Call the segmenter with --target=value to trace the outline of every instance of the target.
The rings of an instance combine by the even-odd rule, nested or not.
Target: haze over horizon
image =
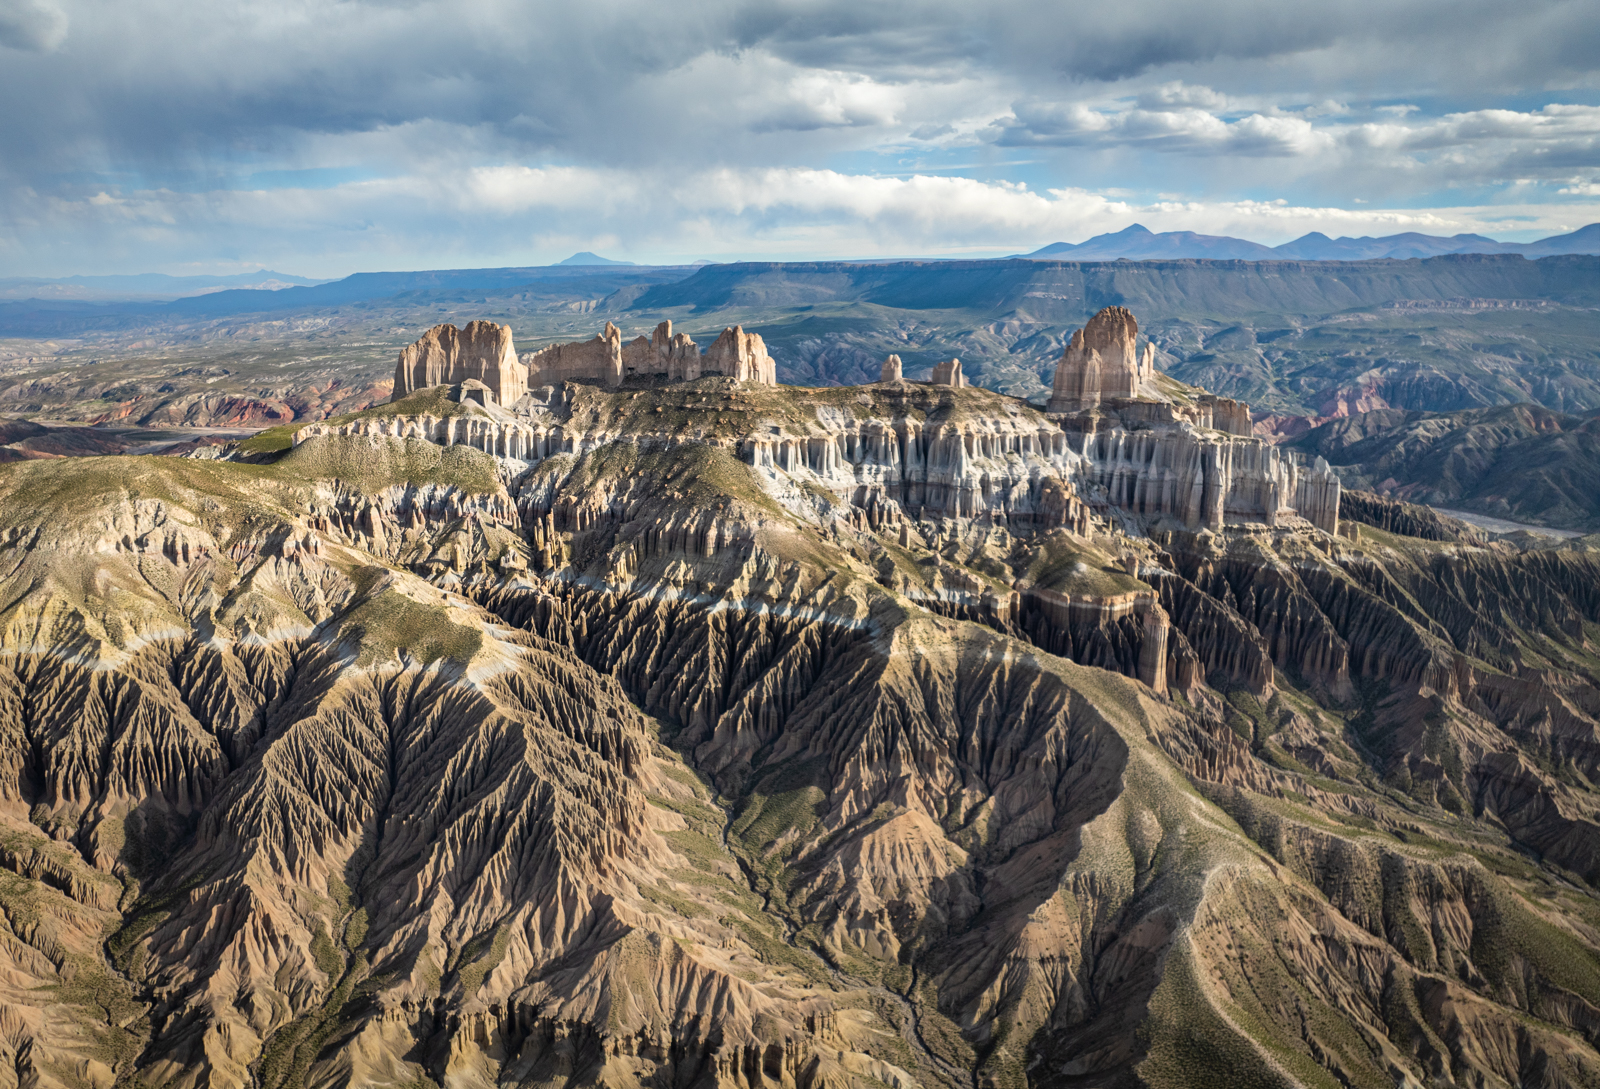
[[[1307,13],[1251,0],[1208,7],[1139,0],[1110,15],[1092,7],[1047,11],[1029,3],[888,5],[718,2],[671,8],[620,2],[567,9],[311,0],[284,8],[169,0],[106,9],[81,0],[17,0],[0,13],[0,87],[14,107],[0,118],[0,275],[219,274],[269,268],[317,278],[378,269],[548,264],[582,250],[637,263],[890,256],[1001,256],[1143,224],[1278,244],[1302,235],[1473,234],[1524,242],[1600,221],[1600,22],[1586,3],[1337,2]]]

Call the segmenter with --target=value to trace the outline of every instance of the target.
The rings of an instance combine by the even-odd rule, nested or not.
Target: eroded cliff
[[[1367,523],[1353,541],[1284,512],[1292,482],[1261,466],[1262,495],[1223,493],[1218,524],[1148,516],[1052,418],[987,391],[893,381],[861,389],[798,391],[705,379],[666,388],[557,387],[525,417],[427,391],[355,418],[245,445],[226,461],[126,458],[0,465],[0,902],[10,967],[0,983],[0,1083],[51,1085],[485,1085],[830,1086],[1586,1084],[1600,1077],[1600,836],[1594,778],[1600,771],[1600,556],[1406,536]]]

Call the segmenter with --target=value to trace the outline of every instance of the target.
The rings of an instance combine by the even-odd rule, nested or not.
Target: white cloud
[[[1240,104],[1200,88],[1171,83],[1137,98],[1095,103],[1022,101],[997,126],[997,142],[1003,146],[1125,148],[1211,157],[1294,157],[1307,169],[1356,171],[1383,169],[1455,184],[1509,180],[1525,183],[1570,171],[1575,164],[1600,163],[1600,107],[1558,103],[1527,111],[1488,109],[1452,113],[1437,117],[1415,116],[1416,107],[1382,107],[1383,120],[1352,121],[1346,108],[1335,112],[1321,105],[1300,110],[1265,109],[1232,118],[1215,111]],[[1189,103],[1214,102],[1207,108]]]
[[[1123,104],[1097,109],[1086,103],[1019,102],[1014,108],[1013,116],[1000,122],[997,142],[1004,146],[1126,146],[1189,154],[1244,156],[1248,157],[1310,155],[1331,150],[1337,141],[1332,134],[1315,128],[1306,118],[1279,113],[1271,116],[1256,112],[1231,120],[1211,111],[1226,108],[1227,99],[1206,88],[1169,84],[1139,98],[1131,109]]]
[[[1228,107],[1227,96],[1208,87],[1188,85],[1179,80],[1159,85],[1139,95],[1136,99],[1139,109],[1149,111],[1195,108],[1213,112],[1220,112]]]
[[[304,274],[339,275],[363,269],[543,264],[584,248],[640,262],[762,258],[809,259],[943,253],[988,255],[1029,250],[1053,241],[1074,241],[1139,222],[1153,230],[1191,230],[1277,242],[1317,229],[1332,234],[1500,232],[1544,229],[1554,234],[1575,216],[1600,220],[1600,203],[1432,209],[1332,208],[1273,201],[1137,200],[1067,187],[1044,191],[959,177],[883,177],[804,168],[712,168],[654,177],[623,168],[493,166],[453,170],[442,164],[424,173],[320,188],[186,193],[167,190],[97,194],[77,200],[36,196],[0,232],[0,254],[48,244],[68,264],[98,252],[125,268],[137,261],[176,267],[208,240],[227,238],[229,258]]]
[[[876,83],[867,77],[838,72],[814,71],[798,75],[789,81],[776,101],[751,123],[752,130],[758,132],[791,130],[805,131],[831,127],[886,126],[893,123],[905,102],[901,89]]]

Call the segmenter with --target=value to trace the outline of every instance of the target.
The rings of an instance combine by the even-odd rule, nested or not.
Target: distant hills
[[[1522,522],[1600,530],[1600,413],[1562,414],[1536,404],[1522,403],[1443,413],[1386,409],[1330,420],[1286,445],[1310,457],[1321,456],[1340,469],[1347,485],[1378,489],[1402,500],[1463,509]]]
[[[1204,235],[1186,231],[1155,233],[1137,223],[1119,232],[1098,235],[1080,244],[1058,242],[1021,256],[1031,259],[1086,261],[1188,259],[1270,261],[1274,260],[1339,261],[1422,258],[1454,254],[1514,254],[1531,257],[1575,254],[1600,255],[1600,222],[1571,233],[1527,243],[1505,243],[1472,233],[1443,237],[1410,232],[1388,236],[1333,239],[1316,231],[1274,248],[1234,237]]]
[[[274,289],[232,288],[176,299],[99,300],[67,297],[0,301],[0,336],[60,337],[98,330],[300,310],[309,311],[385,299],[412,305],[453,293],[472,292],[602,300],[613,310],[643,311],[691,308],[698,313],[721,308],[740,310],[866,304],[904,310],[953,310],[1052,325],[1079,324],[1104,305],[1121,305],[1162,317],[1326,313],[1372,306],[1470,306],[1473,300],[1525,300],[1586,307],[1600,306],[1600,256],[1566,255],[1529,259],[1519,254],[1455,254],[1423,259],[1326,262],[1178,259],[1119,262],[1102,259],[861,262],[748,262],[692,266],[566,265],[355,274],[337,281]]]
[[[936,261],[871,264],[847,262],[730,263],[702,267],[691,275],[652,285],[631,300],[634,311],[690,307],[700,312],[721,308],[757,309],[868,304],[902,310],[966,310],[1051,324],[1080,323],[1105,305],[1125,305],[1141,315],[1189,315],[1322,314],[1362,307],[1401,305],[1470,305],[1469,300],[1542,300],[1580,306],[1600,305],[1600,259],[1583,254],[1528,260],[1519,256],[1461,254],[1418,260],[1341,263],[1335,276],[1320,262],[1294,262],[1274,267],[1255,262],[1211,262],[1189,259],[1121,264],[1068,259],[1057,263],[1034,260]]]
[[[278,290],[291,287],[316,285],[327,281],[291,275],[262,269],[256,272],[215,276],[174,276],[156,273],[125,275],[74,276],[59,278],[0,278],[0,299],[50,299],[96,301],[146,299],[153,300],[182,298],[231,289]]]
[[[581,265],[594,266],[630,266],[635,264],[634,262],[624,261],[605,258],[589,251],[582,251],[558,263],[565,266]]]

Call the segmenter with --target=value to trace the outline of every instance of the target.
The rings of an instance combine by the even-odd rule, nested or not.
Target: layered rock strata
[[[471,321],[461,330],[450,324],[436,326],[400,352],[396,368],[392,400],[399,400],[418,390],[443,384],[452,385],[470,381],[480,382],[489,389],[498,405],[511,405],[523,396],[527,388],[527,369],[518,362],[510,327],[486,321]]]
[[[1253,435],[1248,405],[1184,386],[1155,371],[1153,345],[1136,351],[1137,322],[1131,313],[1120,307],[1106,307],[1074,334],[1058,367],[1048,411],[1056,417],[1087,464],[1082,480],[1088,495],[1118,509],[1148,519],[1172,519],[1190,528],[1219,528],[1227,522],[1259,522],[1271,527],[1286,518],[1300,517],[1328,533],[1338,532],[1340,480],[1322,457],[1309,466]]]
[[[1141,406],[1125,420],[1120,406],[1113,410],[1074,415],[1060,420],[1072,450],[1083,457],[1082,478],[1089,496],[1128,513],[1151,519],[1169,518],[1191,528],[1220,528],[1228,522],[1258,522],[1271,527],[1297,515],[1328,533],[1337,533],[1340,487],[1338,477],[1322,459],[1309,466],[1262,440],[1198,430],[1177,414],[1160,411],[1167,406]],[[1166,416],[1165,427],[1150,426],[1155,414]]]

